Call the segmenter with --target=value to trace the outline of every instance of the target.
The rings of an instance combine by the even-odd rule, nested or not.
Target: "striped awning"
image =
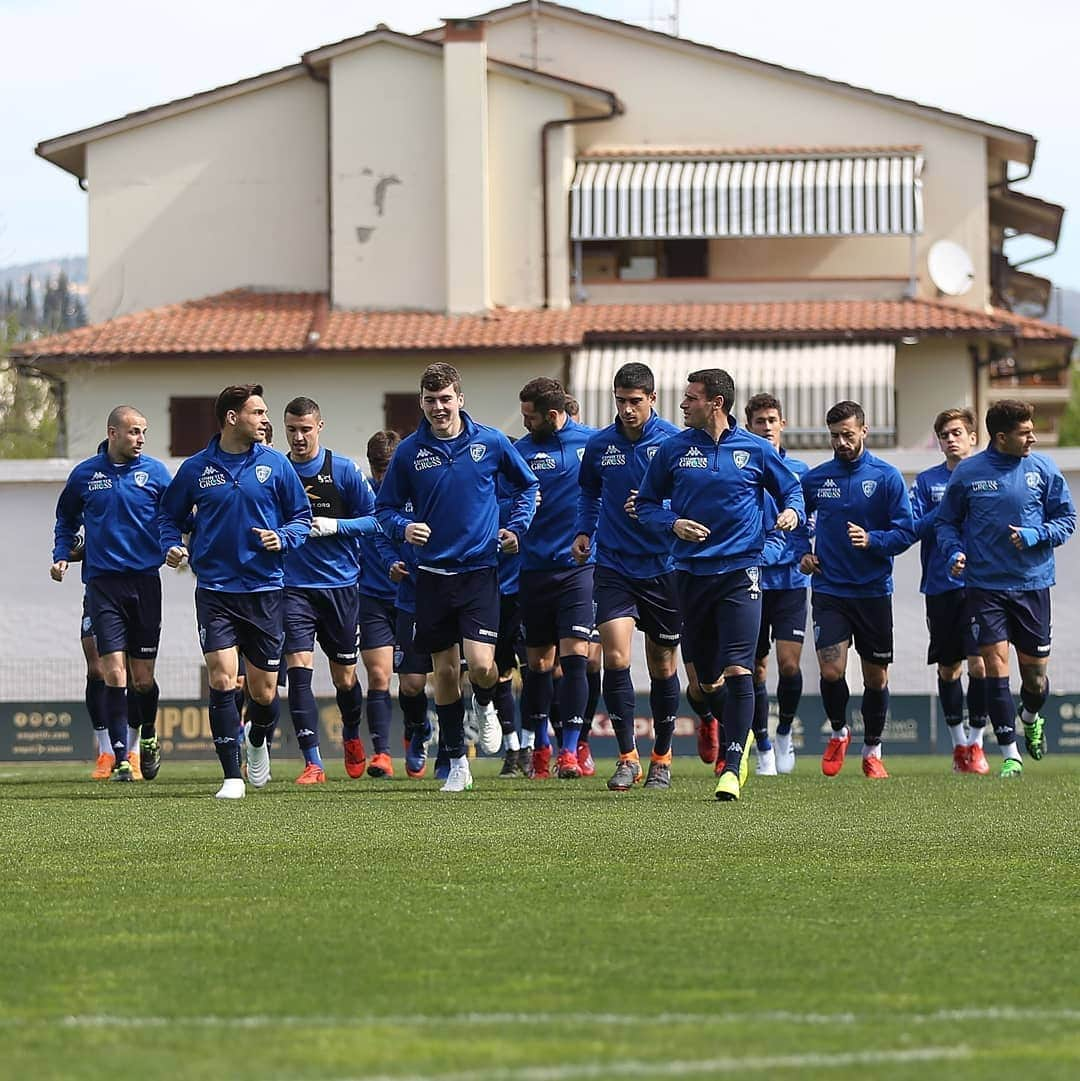
[[[922,155],[907,153],[886,155],[710,160],[633,159],[580,161],[570,188],[572,240],[691,238],[806,237],[861,235],[914,235],[923,232]]]
[[[599,428],[612,422],[614,411],[612,384],[615,372],[626,362],[646,363],[655,375],[658,413],[681,426],[681,401],[689,373],[697,369],[717,367],[727,370],[735,380],[737,418],[742,425],[744,404],[754,393],[769,392],[781,401],[787,425],[784,436],[787,447],[820,447],[829,445],[825,414],[832,405],[845,399],[860,402],[866,414],[872,446],[892,445],[895,441],[895,413],[894,390],[895,344],[890,342],[784,342],[755,343],[731,342],[653,342],[591,345],[578,351],[571,362],[570,389],[580,403],[582,422]]]

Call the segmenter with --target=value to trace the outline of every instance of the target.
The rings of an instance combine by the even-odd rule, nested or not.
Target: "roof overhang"
[[[1026,234],[1042,238],[1056,246],[1059,240],[1065,208],[1060,205],[1006,188],[990,192],[989,211],[991,225],[1011,230],[1013,234]]]

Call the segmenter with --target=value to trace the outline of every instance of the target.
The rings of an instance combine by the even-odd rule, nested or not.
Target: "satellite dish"
[[[934,243],[930,248],[927,259],[927,267],[930,279],[941,293],[950,296],[961,296],[969,291],[975,276],[974,264],[969,254],[961,245],[949,240],[941,240]]]

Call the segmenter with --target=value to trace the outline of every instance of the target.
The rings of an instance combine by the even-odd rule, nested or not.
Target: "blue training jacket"
[[[527,533],[521,540],[521,572],[559,570],[577,566],[570,551],[574,536],[574,515],[579,491],[578,478],[586,445],[596,430],[567,418],[562,428],[544,437],[530,433],[518,439],[515,445],[539,483],[540,502]]]
[[[386,542],[381,528],[372,533],[362,534],[357,538],[360,565],[358,585],[361,595],[369,597],[385,602],[393,603],[397,597],[398,588],[388,575],[389,563],[386,562],[386,554],[379,541]],[[372,478],[367,479],[373,494],[378,492],[378,483]]]
[[[834,457],[806,473],[802,480],[808,511],[816,512],[815,549],[822,569],[812,577],[813,589],[824,594],[846,597],[870,597],[891,595],[893,559],[914,543],[915,531],[909,498],[902,476],[896,468],[865,450],[853,463]],[[855,549],[849,539],[847,529],[849,521],[870,533],[868,549]]]
[[[1064,543],[1076,529],[1076,513],[1067,483],[1055,463],[1044,455],[1033,453],[1026,457],[1003,454],[990,448],[961,461],[953,472],[939,508],[936,525],[938,550],[948,566],[957,552],[966,553],[965,581],[969,587],[1002,591],[1030,591],[1052,586],[1056,580],[1053,548]],[[1035,545],[1018,551],[1011,543],[1009,525],[1032,530]]]
[[[376,533],[379,527],[374,515],[375,496],[358,466],[349,458],[331,453],[331,476],[341,502],[342,515],[338,519],[338,533],[324,537],[309,537],[306,543],[289,551],[285,559],[285,586],[298,588],[339,588],[355,585],[359,577],[359,537]],[[313,497],[312,482],[326,483],[321,471],[326,451],[324,447],[310,462],[298,463],[289,458],[310,501]]]
[[[143,455],[130,462],[118,465],[111,462],[102,444],[98,454],[80,463],[73,469],[57,502],[54,536],[53,562],[68,560],[80,525],[85,529],[85,552],[81,571],[83,582],[107,574],[154,573],[161,566],[163,559],[157,521],[160,500],[171,479],[167,469],[159,460]]]
[[[662,443],[682,430],[653,412],[646,421],[640,438],[634,443],[627,437],[621,418],[596,433],[587,441],[579,475],[579,492],[574,535],[596,536],[593,547],[597,564],[611,569],[631,579],[651,578],[670,572],[674,565],[672,553],[674,535],[657,536],[653,531],[643,529],[623,509],[631,491],[640,489],[647,467]]]
[[[796,510],[800,523],[805,522],[805,507],[799,484],[769,442],[737,426],[729,416],[729,427],[716,442],[707,432],[686,428],[663,442],[649,464],[637,498],[639,521],[644,527],[666,537],[677,519],[690,519],[710,528],[711,533],[703,542],[689,542],[675,538],[673,548],[675,568],[699,575],[712,575],[761,565],[767,533],[776,523],[766,519],[765,493],[772,494],[781,508]],[[663,504],[670,497],[670,509]]]
[[[204,450],[185,460],[161,499],[161,551],[182,543],[180,531],[197,507],[196,527],[191,536],[191,563],[200,588],[221,592],[260,592],[283,588],[285,551],[302,546],[308,538],[312,518],[308,499],[291,463],[282,453],[256,442],[238,463],[228,461],[220,448],[220,436],[214,436]],[[267,552],[252,529],[273,529],[282,541],[283,552]]]
[[[431,527],[431,538],[418,552],[420,564],[451,572],[463,572],[497,566],[499,545],[498,477],[505,481],[514,506],[506,527],[522,540],[532,520],[538,488],[536,479],[507,436],[496,429],[478,424],[462,410],[463,432],[452,441],[435,438],[425,417],[417,430],[397,446],[376,500],[377,517],[384,531],[395,543],[403,540],[405,527],[414,519]],[[401,510],[410,499],[415,509],[414,517],[406,517]]]
[[[799,570],[799,563],[803,555],[811,550],[811,523],[809,518],[793,531],[771,530],[766,543],[760,577],[761,589],[769,590],[805,589],[810,583],[810,578]],[[808,465],[800,460],[790,457],[785,449],[780,448],[779,453],[785,465],[798,482],[809,470]],[[775,521],[780,511],[771,495],[766,492],[766,522]]]
[[[965,576],[953,577],[949,572],[949,565],[937,550],[936,527],[939,508],[952,474],[946,463],[943,462],[918,474],[909,492],[916,532],[920,545],[921,574],[920,591],[927,595],[937,595],[965,588]]]
[[[389,580],[389,572],[394,563],[403,562],[408,570],[407,576],[397,583],[390,582],[394,592],[393,601],[396,609],[410,613],[416,613],[416,581],[418,570],[417,553],[421,550],[403,540],[394,543],[382,530],[374,538],[384,572]],[[412,521],[412,505],[410,500],[403,509],[404,515]]]

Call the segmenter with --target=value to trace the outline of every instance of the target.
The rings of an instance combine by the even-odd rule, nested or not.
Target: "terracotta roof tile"
[[[377,351],[440,351],[574,349],[586,342],[640,338],[723,340],[891,338],[907,335],[1007,335],[1029,342],[1071,342],[1075,336],[1065,328],[998,309],[986,312],[931,300],[626,304],[580,305],[564,311],[496,309],[486,315],[456,316],[422,312],[328,311],[325,294],[236,291],[128,315],[66,333],[23,343],[12,350],[18,356],[44,359],[286,353],[351,353]]]

